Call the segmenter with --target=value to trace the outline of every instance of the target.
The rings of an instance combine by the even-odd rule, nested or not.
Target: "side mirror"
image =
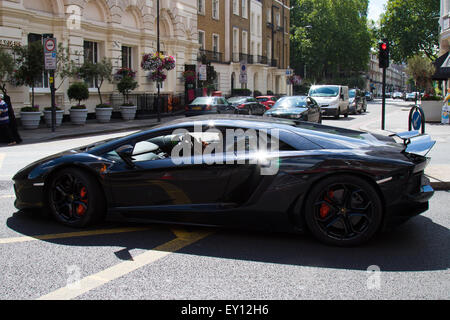
[[[123,145],[116,149],[115,150],[120,157],[124,160],[127,165],[131,167],[135,167],[134,163],[132,162],[132,158],[134,147],[131,145]]]

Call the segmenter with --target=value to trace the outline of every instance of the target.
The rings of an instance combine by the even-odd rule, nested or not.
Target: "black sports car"
[[[43,207],[48,209],[59,222],[72,226],[82,227],[97,221],[107,213],[117,213],[136,219],[174,223],[271,229],[277,231],[309,231],[322,242],[335,245],[358,245],[370,239],[377,233],[427,210],[433,191],[424,175],[427,159],[425,155],[435,143],[426,135],[421,135],[416,131],[399,134],[394,138],[300,121],[235,115],[210,115],[175,120],[125,137],[101,142],[60,153],[33,163],[21,170],[13,177],[16,196],[15,206],[19,209]]]

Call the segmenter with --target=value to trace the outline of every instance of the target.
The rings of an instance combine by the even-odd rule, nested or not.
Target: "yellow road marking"
[[[2,167],[3,161],[5,157],[5,154],[4,153],[0,153],[0,170]]]
[[[121,233],[142,231],[149,230],[149,227],[131,227],[127,228],[120,228],[106,229],[85,231],[64,233],[52,234],[29,236],[16,237],[6,238],[0,239],[0,244],[6,244],[24,242],[42,240],[47,240],[68,238],[75,237],[81,237],[97,235],[114,234]]]
[[[0,198],[13,198],[16,196],[14,195],[1,195]]]
[[[37,299],[39,300],[66,300],[75,298],[89,291],[121,277],[144,266],[154,262],[168,255],[202,239],[212,233],[209,232],[194,232],[190,233],[177,230],[173,233],[181,236],[174,239],[142,254],[138,255],[131,260],[125,261],[92,275],[86,277],[78,281],[56,290]]]

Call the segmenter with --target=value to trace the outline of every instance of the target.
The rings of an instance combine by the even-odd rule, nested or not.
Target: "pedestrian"
[[[9,145],[13,145],[17,143],[14,139],[10,129],[9,122],[8,107],[7,103],[3,100],[3,94],[0,94],[0,138]]]
[[[21,143],[22,141],[18,131],[18,128],[16,119],[13,106],[12,107],[11,99],[9,95],[5,94],[4,96],[4,100],[8,106],[8,110],[9,122],[10,131],[16,143]]]

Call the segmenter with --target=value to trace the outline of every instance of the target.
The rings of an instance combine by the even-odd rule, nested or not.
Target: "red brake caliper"
[[[322,204],[320,208],[320,212],[319,213],[321,218],[324,218],[329,214],[330,208],[327,204],[323,203]],[[329,197],[330,199],[334,197],[334,193],[333,191],[329,191],[327,195],[326,195],[325,194],[324,200],[327,201],[331,201],[328,199]]]
[[[83,199],[86,197],[87,194],[87,191],[85,187],[82,187],[80,191],[80,195],[81,201],[87,204],[87,199]],[[84,214],[86,210],[85,207],[80,204],[77,207],[77,214],[81,216],[82,215]]]

